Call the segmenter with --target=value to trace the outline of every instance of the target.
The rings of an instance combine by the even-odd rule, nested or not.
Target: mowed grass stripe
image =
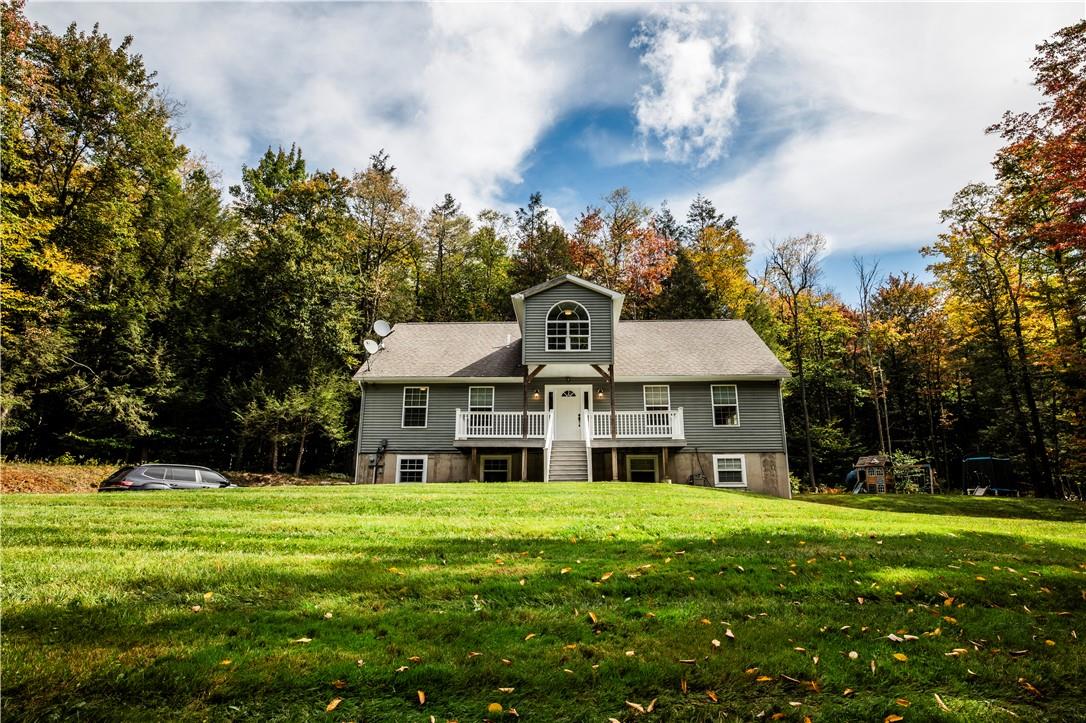
[[[790,501],[680,486],[596,483],[241,489],[218,492],[40,496],[8,495],[3,498],[3,714],[15,718],[303,720],[481,720],[494,701],[530,720],[718,720],[782,714],[785,720],[881,720],[892,712],[911,720],[1062,720],[1081,703],[1086,662],[1082,646],[1086,550],[1082,506],[1027,500],[905,497]],[[642,717],[624,703],[655,700],[654,713]],[[334,697],[344,698],[331,715],[324,709]]]

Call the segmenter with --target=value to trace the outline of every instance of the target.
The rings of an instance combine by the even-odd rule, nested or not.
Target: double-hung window
[[[405,386],[403,394],[402,427],[407,428],[425,428],[427,424],[428,396],[428,387],[416,386]]]
[[[494,425],[494,386],[473,386],[468,388],[468,430],[470,434],[488,434],[492,432]]]
[[[714,475],[714,486],[721,487],[746,488],[745,461],[743,455],[713,455]]]
[[[736,385],[727,384],[725,385],[711,385],[711,394],[714,426],[739,426],[739,411]]]
[[[670,423],[670,397],[668,385],[643,385],[643,392],[644,406],[646,414],[647,433],[654,435],[667,435],[671,434]]]
[[[590,318],[586,309],[581,305],[572,301],[564,301],[554,305],[548,313],[546,325],[546,342],[548,351],[585,351],[590,349]]]

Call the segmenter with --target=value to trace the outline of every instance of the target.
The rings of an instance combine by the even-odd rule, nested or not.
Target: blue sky
[[[116,39],[130,33],[167,93],[184,104],[182,140],[231,182],[270,145],[299,143],[312,167],[358,170],[379,147],[388,150],[416,204],[426,208],[451,191],[470,212],[492,207],[512,211],[537,189],[564,224],[614,188],[627,185],[638,199],[654,207],[666,200],[679,218],[698,192],[710,197],[724,213],[738,215],[741,230],[760,252],[770,240],[813,231],[828,238],[825,280],[850,301],[855,297],[851,255],[880,258],[883,272],[922,272],[926,263],[916,251],[939,233],[938,213],[962,184],[990,177],[989,161],[998,142],[982,132],[1007,109],[1028,110],[1039,101],[1027,67],[1035,44],[1083,16],[1083,4],[1076,3],[661,5],[647,4],[141,3],[30,3],[28,15],[60,32],[72,20],[87,28],[95,22]]]

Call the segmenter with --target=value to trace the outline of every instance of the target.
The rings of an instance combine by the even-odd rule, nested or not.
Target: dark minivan
[[[187,465],[159,464],[144,465],[123,467],[100,484],[98,492],[217,488],[236,487],[222,475],[206,467]]]

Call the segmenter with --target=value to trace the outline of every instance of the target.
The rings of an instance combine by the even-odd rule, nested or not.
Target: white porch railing
[[[521,438],[524,416],[524,412],[475,412],[456,409],[455,439],[459,440],[477,438]],[[552,412],[528,412],[527,419],[528,424],[527,438],[544,438],[548,419]]]
[[[615,414],[617,438],[632,438],[685,439],[685,433],[682,407],[667,411],[620,411]],[[607,411],[595,411],[593,415],[592,433],[595,438],[611,438],[611,413]]]

